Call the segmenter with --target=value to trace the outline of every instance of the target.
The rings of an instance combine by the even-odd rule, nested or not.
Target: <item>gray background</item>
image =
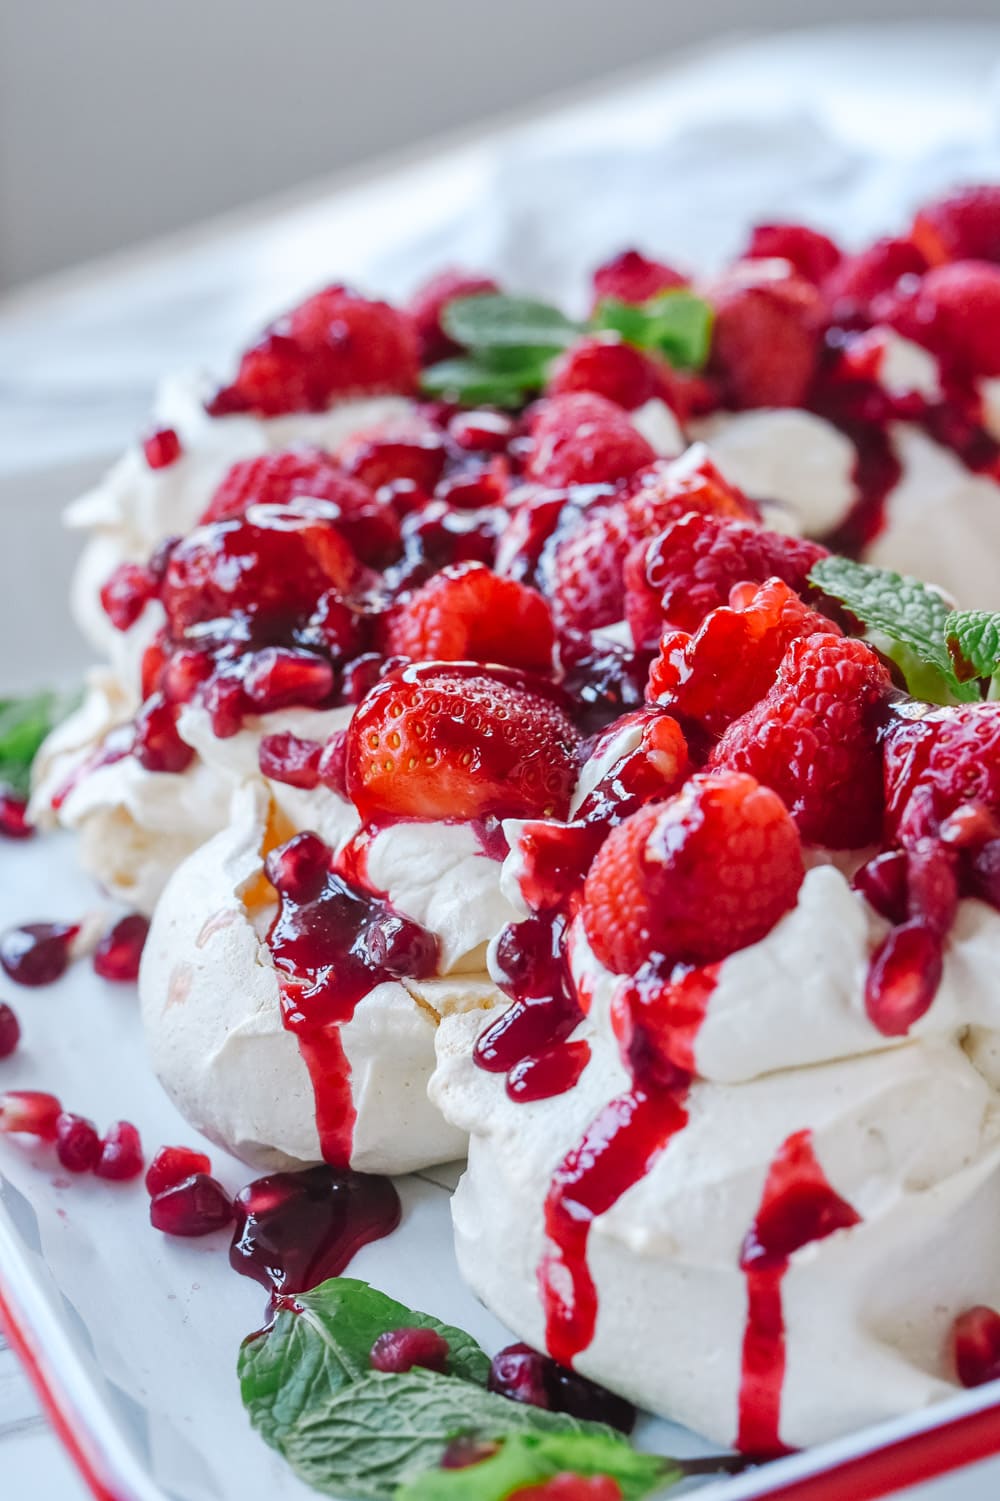
[[[376,156],[383,156],[624,68],[646,65],[686,45],[732,33],[831,21],[998,18],[1000,0],[684,0],[379,0],[0,0],[0,288],[184,226]]]

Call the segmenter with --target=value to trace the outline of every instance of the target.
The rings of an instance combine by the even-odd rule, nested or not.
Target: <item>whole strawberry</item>
[[[783,259],[789,261],[797,274],[818,287],[841,261],[841,251],[829,237],[809,227],[793,223],[760,224],[753,228],[748,248],[744,253],[745,259]]]
[[[710,368],[719,378],[728,403],[739,408],[803,406],[815,375],[820,349],[823,301],[815,287],[801,276],[747,282],[737,269],[709,292],[715,311]]]
[[[645,806],[613,830],[598,853],[587,876],[581,912],[586,936],[598,959],[617,974],[633,974],[650,961],[710,963],[763,938],[794,903],[804,875],[799,835],[780,799],[750,776],[721,771],[718,775],[696,775],[669,801]]]
[[[648,258],[636,249],[626,249],[596,269],[593,274],[594,299],[595,305],[606,298],[633,304],[646,302],[661,293],[686,286],[689,279],[668,264]]]
[[[732,724],[710,755],[710,766],[749,773],[778,793],[792,814],[804,842],[827,848],[859,848],[879,841],[882,828],[883,798],[879,730],[892,682],[874,651],[861,641],[828,634],[813,634],[793,642],[782,662],[774,686],[756,706]]]
[[[891,726],[885,739],[884,762],[887,833],[910,846],[926,836],[938,836],[942,824],[960,809],[975,808],[983,834],[972,842],[982,843],[997,831],[991,827],[991,819],[1000,819],[1000,703],[988,702],[936,708],[917,720],[900,720]]]
[[[953,261],[933,268],[912,287],[906,284],[874,302],[873,313],[906,337],[925,346],[961,376],[1000,376],[1000,266],[983,261]]]
[[[623,341],[618,333],[609,332],[585,336],[555,362],[547,389],[549,396],[581,391],[595,393],[631,412],[656,396],[666,398],[669,391],[658,366],[650,357]]]
[[[407,310],[417,332],[422,363],[428,363],[441,359],[453,352],[457,347],[444,331],[440,318],[446,306],[457,298],[499,291],[497,283],[490,277],[449,267],[433,276],[413,294]]]
[[[586,392],[572,392],[568,394],[544,398],[536,405],[531,419],[526,451],[525,469],[528,477],[550,486],[601,484],[626,478],[655,459],[656,453],[634,426],[620,406],[600,396]]]
[[[547,603],[535,589],[509,579],[502,579],[480,563],[468,562],[443,569],[389,614],[383,631],[386,654],[418,660],[499,662],[511,666],[544,671],[551,670],[554,641],[553,623]]]
[[[912,238],[932,265],[951,260],[980,260],[1000,262],[1000,185],[990,184],[964,188],[926,205],[917,213],[912,230]]]
[[[829,274],[823,285],[823,292],[832,321],[854,325],[867,325],[873,321],[872,304],[879,295],[891,291],[903,277],[920,276],[927,270],[927,262],[923,253],[910,239],[886,238],[877,241],[859,253],[845,257]]]
[[[434,663],[396,670],[381,680],[360,704],[349,726],[345,750],[347,792],[365,821],[399,818],[464,820],[486,817],[565,817],[576,778],[579,735],[556,701],[526,685],[513,673]]]

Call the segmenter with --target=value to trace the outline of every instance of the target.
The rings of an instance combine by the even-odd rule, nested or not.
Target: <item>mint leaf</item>
[[[815,565],[810,574],[810,583],[832,598],[841,602],[867,629],[875,643],[899,664],[912,690],[937,702],[972,701],[980,697],[976,685],[958,681],[946,643],[946,624],[952,614],[950,606],[938,592],[917,579],[840,557],[827,557]],[[914,661],[932,672],[914,672]]]
[[[502,368],[502,361],[471,356],[459,356],[437,363],[423,370],[420,378],[421,390],[427,395],[456,401],[467,405],[488,404],[503,407],[521,407],[529,395],[539,392],[546,383],[550,353],[546,351],[543,356],[517,348],[521,358],[512,368]]]
[[[610,1439],[612,1431],[597,1424],[585,1424],[569,1416],[515,1402],[458,1378],[416,1368],[405,1374],[395,1375],[373,1372],[318,1403],[311,1403],[282,1438],[281,1451],[301,1479],[326,1494],[382,1501],[393,1496],[397,1488],[438,1463],[450,1440],[467,1432],[497,1440],[523,1432],[581,1433]]]
[[[404,1327],[433,1327],[449,1342],[449,1372],[467,1382],[485,1386],[490,1360],[470,1336],[425,1314],[415,1312],[361,1281],[349,1278],[332,1279],[295,1298],[296,1311],[281,1309],[269,1329],[245,1342],[240,1351],[238,1369],[243,1401],[253,1425],[271,1445],[282,1449],[286,1433],[308,1412],[324,1404],[371,1374],[370,1352],[377,1336],[387,1330]]]
[[[625,1438],[584,1433],[521,1433],[509,1436],[494,1456],[461,1469],[433,1469],[404,1484],[396,1493],[395,1501],[502,1501],[518,1488],[544,1482],[556,1474],[567,1472],[587,1477],[599,1475],[615,1478],[626,1501],[638,1501],[656,1487],[669,1485],[682,1477],[682,1467],[669,1460],[635,1451]]]
[[[598,304],[591,321],[593,328],[617,331],[627,343],[663,356],[678,369],[701,369],[706,362],[710,349],[713,313],[709,304],[686,290],[680,288],[662,293],[643,304],[631,304],[608,298]]]
[[[1000,615],[991,612],[977,611],[952,612],[944,622],[944,636],[953,671],[960,683],[972,679],[992,678],[1000,665]]]
[[[29,790],[31,765],[43,741],[50,732],[76,705],[76,696],[46,691],[30,696],[0,700],[0,784],[8,786],[19,796],[26,796]]]
[[[512,346],[544,351],[550,355],[574,343],[581,331],[580,327],[557,308],[533,299],[488,293],[454,299],[445,306],[441,319],[444,330],[456,343],[476,351]]]

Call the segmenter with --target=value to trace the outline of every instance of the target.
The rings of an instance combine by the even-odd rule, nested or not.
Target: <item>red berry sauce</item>
[[[339,1276],[361,1247],[390,1234],[398,1227],[402,1207],[393,1183],[387,1178],[320,1166],[300,1172],[277,1173],[252,1182],[235,1199],[236,1226],[230,1253],[231,1265],[241,1274],[252,1277],[278,1296],[306,1292],[328,1278]]]
[[[10,979],[23,986],[36,987],[53,983],[63,975],[70,961],[72,944],[79,932],[79,926],[57,923],[31,923],[7,931],[0,939],[0,964]]]

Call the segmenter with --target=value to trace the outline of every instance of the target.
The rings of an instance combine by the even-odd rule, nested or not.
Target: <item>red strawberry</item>
[[[982,834],[973,838],[975,845],[989,839],[993,832],[991,816],[1000,815],[1000,703],[984,702],[935,709],[917,720],[901,720],[891,726],[884,747],[886,826],[891,837],[912,846],[924,836],[936,836],[945,820],[973,805]]]
[[[595,393],[631,412],[656,396],[666,398],[668,389],[658,366],[651,358],[627,343],[617,333],[610,332],[586,336],[559,358],[553,368],[547,389],[549,396],[581,391]]]
[[[544,1482],[521,1487],[510,1493],[508,1501],[623,1501],[623,1492],[618,1482],[609,1475],[595,1475],[585,1476],[571,1471],[560,1471]]]
[[[286,506],[299,497],[313,497],[337,506],[340,512],[338,527],[362,560],[374,565],[389,560],[400,547],[399,524],[392,506],[376,499],[369,487],[347,476],[333,459],[322,450],[303,446],[259,456],[235,463],[222,480],[200,519],[203,524],[243,516],[250,505]]]
[[[629,249],[622,252],[596,269],[593,275],[594,297],[595,305],[606,298],[629,303],[642,303],[665,291],[688,285],[688,279],[668,264],[649,259],[636,249]]]
[[[460,297],[499,292],[498,284],[490,277],[453,268],[438,273],[420,287],[410,300],[407,310],[416,330],[420,345],[421,361],[425,364],[441,359],[454,351],[456,347],[444,331],[441,324],[441,314],[448,303]]]
[[[925,256],[909,239],[880,239],[859,254],[845,257],[829,275],[823,287],[824,296],[831,316],[836,322],[867,323],[871,321],[871,304],[877,296],[894,288],[901,278],[922,275],[927,268]]]
[[[626,614],[637,646],[655,651],[666,622],[679,630],[694,631],[709,612],[726,604],[734,584],[780,578],[798,593],[805,589],[810,570],[827,551],[818,544],[717,515],[690,513],[671,523],[656,541],[632,551],[625,566]]]
[[[590,868],[584,888],[582,918],[587,937],[598,959],[617,974],[633,974],[651,959],[701,964],[713,962],[764,937],[794,902],[804,874],[799,836],[779,797],[749,776],[726,772],[715,775],[695,775],[670,801],[647,805],[612,831]]]
[[[721,381],[727,400],[737,408],[803,406],[815,373],[820,347],[822,300],[815,287],[801,277],[747,281],[745,271],[737,267],[709,292],[715,311],[710,367]],[[753,267],[752,260],[742,265]]]
[[[346,471],[372,490],[399,480],[409,480],[429,495],[442,475],[447,456],[444,437],[441,429],[414,411],[411,415],[394,418],[350,436],[340,448],[338,458]]]
[[[620,407],[598,395],[580,392],[544,398],[536,405],[531,419],[525,466],[528,477],[552,486],[608,483],[630,476],[656,458],[655,452],[634,426]]]
[[[963,375],[1000,376],[1000,266],[981,261],[957,261],[935,267],[912,287],[906,286],[875,300],[873,314],[905,336],[927,347]]]
[[[873,651],[861,641],[823,633],[795,640],[783,659],[774,687],[754,708],[732,724],[710,755],[711,766],[750,773],[783,797],[806,843],[832,848],[858,848],[879,840],[882,824],[882,763],[878,738],[880,721],[891,686],[889,675]]]
[[[965,188],[925,205],[917,214],[912,229],[912,237],[932,266],[944,261],[965,260],[980,260],[1000,262],[1000,185],[991,184]]]
[[[748,248],[744,253],[745,258],[754,259],[782,258],[789,261],[798,275],[818,287],[841,261],[841,251],[829,237],[808,227],[793,223],[760,224],[753,228]]]
[[[382,302],[367,300],[341,286],[332,286],[310,297],[267,328],[261,338],[242,355],[235,381],[220,390],[207,407],[213,416],[252,411],[265,416],[325,409],[334,398],[386,392],[408,394],[415,389],[419,366],[416,330],[407,315]]]
[[[757,703],[772,685],[785,652],[794,639],[819,632],[840,635],[838,626],[807,606],[781,579],[773,578],[758,588],[745,584],[734,588],[729,605],[711,611],[693,636],[681,631],[667,633],[661,641],[659,654],[650,671],[648,698],[720,735],[729,723]]]
[[[435,664],[395,670],[376,684],[359,706],[349,727],[345,750],[347,791],[365,822],[382,817],[457,820],[494,816],[565,818],[575,782],[579,735],[558,705],[514,674]]]
[[[555,637],[548,605],[536,590],[513,580],[500,578],[481,563],[469,562],[445,568],[390,613],[385,626],[384,643],[386,654],[418,660],[499,662],[510,666],[550,671]]]

